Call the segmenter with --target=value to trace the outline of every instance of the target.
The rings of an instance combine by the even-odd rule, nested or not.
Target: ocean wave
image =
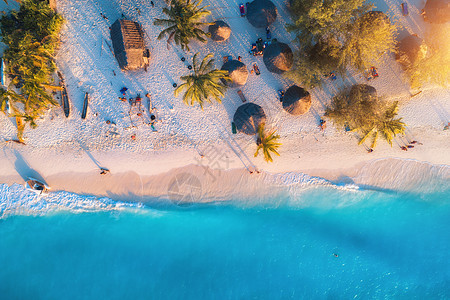
[[[444,191],[450,189],[450,166],[446,165],[435,165],[425,162],[407,159],[398,159],[391,158],[387,159],[380,159],[371,161],[359,167],[352,170],[353,176],[346,176],[344,170],[338,180],[328,180],[320,177],[316,177],[300,172],[295,172],[268,174],[265,179],[266,183],[272,185],[302,188],[313,186],[327,186],[348,191],[355,190],[397,191],[422,192],[427,192]]]
[[[238,180],[231,183],[236,187],[235,192],[226,199],[239,206],[239,201],[246,206],[261,206],[274,207],[286,205],[300,207],[317,205],[317,198],[310,196],[324,189],[329,189],[330,196],[320,200],[320,206],[327,207],[343,207],[363,201],[373,193],[385,194],[402,192],[423,194],[430,193],[443,193],[447,195],[450,190],[450,167],[446,165],[433,165],[425,162],[397,159],[385,159],[371,161],[353,172],[353,177],[341,176],[339,180],[333,181],[299,172],[273,173],[266,173],[254,180],[261,180],[265,188],[261,190],[259,194],[257,189],[248,197],[251,188],[248,181],[241,182],[241,176],[231,176],[230,180]],[[42,215],[58,211],[83,212],[133,210],[138,213],[143,213],[150,210],[142,208],[157,206],[157,212],[166,207],[178,204],[165,197],[151,198],[145,202],[145,206],[134,199],[126,199],[131,202],[116,201],[109,198],[83,195],[63,191],[51,192],[44,197],[27,190],[22,185],[14,184],[10,186],[0,183],[0,218],[5,218],[12,215]],[[213,186],[207,197],[198,202],[204,203],[215,203],[219,200],[214,192]],[[315,199],[316,203],[312,203],[311,198]]]
[[[15,215],[43,215],[55,212],[68,211],[77,213],[82,212],[110,211],[127,210],[139,210],[144,206],[139,203],[128,203],[115,201],[106,197],[99,198],[94,196],[82,195],[63,191],[51,192],[47,195],[38,195],[28,190],[23,186],[18,184],[14,184],[10,186],[6,184],[0,184],[0,219]]]
[[[372,187],[378,190],[384,189],[389,190],[414,192],[419,193],[436,192],[445,191],[450,189],[450,166],[446,165],[436,165],[426,162],[409,159],[379,159],[367,163],[360,168],[357,173],[351,180],[361,187]]]

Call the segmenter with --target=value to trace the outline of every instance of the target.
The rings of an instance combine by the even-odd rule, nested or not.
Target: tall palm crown
[[[277,141],[281,136],[277,135],[275,130],[269,133],[266,133],[264,124],[259,126],[257,136],[257,149],[254,155],[255,157],[259,154],[259,150],[263,149],[262,150],[264,157],[265,162],[273,162],[272,153],[276,154],[276,155],[280,156],[277,150],[282,144]]]
[[[168,43],[173,39],[177,45],[181,46],[183,50],[190,50],[188,45],[191,39],[195,39],[205,43],[208,34],[199,28],[199,26],[206,25],[210,23],[201,22],[200,20],[211,13],[206,8],[210,6],[200,7],[202,0],[197,1],[185,0],[187,1],[174,0],[169,4],[169,8],[163,8],[163,12],[168,16],[168,19],[155,19],[154,24],[168,27],[159,34],[158,39],[161,39],[168,35]]]
[[[397,116],[398,107],[398,103],[396,100],[391,106],[387,107],[385,111],[377,118],[376,118],[372,124],[361,129],[364,135],[362,139],[358,142],[360,146],[365,140],[371,136],[372,138],[371,148],[375,148],[379,135],[385,140],[392,146],[392,141],[397,134],[403,134],[405,129],[405,123],[401,121],[402,118],[393,119]]]
[[[197,102],[203,110],[204,101],[211,102],[210,97],[220,103],[227,88],[220,79],[229,80],[228,71],[213,69],[214,63],[213,54],[209,54],[199,63],[198,53],[196,53],[193,58],[193,69],[194,73],[189,75],[183,76],[180,79],[185,82],[179,86],[174,92],[175,96],[178,96],[180,92],[184,91],[183,100],[186,105],[193,105]]]

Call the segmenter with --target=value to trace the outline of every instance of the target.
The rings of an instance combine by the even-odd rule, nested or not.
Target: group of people
[[[414,148],[415,145],[423,145],[423,144],[415,140],[412,140],[412,141],[405,145],[401,146],[400,145],[401,150],[406,151],[408,151],[408,149]]]
[[[144,122],[148,125],[150,125],[153,131],[157,131],[154,125],[157,123],[156,108],[152,107],[151,96],[149,93],[146,93],[145,96],[148,100],[149,117],[150,119],[148,123]],[[130,105],[130,109],[129,113],[131,119],[131,112],[132,108],[137,106],[138,108],[137,116],[141,117],[143,116],[142,112],[145,110],[141,108],[142,101],[142,97],[138,93],[136,97],[129,97],[128,101]],[[124,87],[119,91],[122,95],[122,96],[118,98],[122,101],[126,102],[127,101],[126,94],[128,90],[128,88]],[[131,137],[132,141],[136,139],[136,134],[133,134]]]
[[[379,75],[376,68],[373,66],[372,66],[367,73],[367,79],[368,81],[375,78],[379,77]]]

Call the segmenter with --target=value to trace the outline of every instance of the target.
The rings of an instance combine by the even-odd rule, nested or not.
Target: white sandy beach
[[[324,132],[319,131],[318,122],[331,98],[341,87],[368,82],[360,74],[353,72],[351,78],[327,83],[323,89],[312,90],[312,108],[306,115],[293,116],[284,111],[277,98],[277,90],[292,85],[288,80],[267,70],[261,57],[250,56],[247,51],[251,43],[265,34],[265,30],[252,27],[246,19],[239,17],[238,1],[204,0],[213,13],[206,21],[225,20],[233,31],[230,40],[221,45],[210,40],[206,44],[192,43],[191,51],[183,55],[190,61],[195,53],[215,53],[216,67],[221,68],[223,55],[241,56],[247,67],[256,61],[261,71],[261,76],[251,75],[242,90],[249,101],[262,106],[267,116],[268,127],[277,129],[281,137],[280,157],[274,157],[274,163],[265,163],[261,156],[256,158],[252,156],[256,148],[255,137],[239,133],[234,136],[231,132],[231,123],[234,113],[241,102],[234,87],[229,89],[221,104],[207,104],[202,112],[199,106],[188,107],[178,98],[174,97],[172,84],[189,71],[180,59],[182,52],[178,47],[156,39],[162,28],[153,25],[153,18],[163,17],[161,10],[164,1],[154,1],[157,7],[151,8],[150,1],[136,0],[60,0],[56,9],[66,20],[61,36],[61,45],[56,58],[56,63],[66,79],[71,106],[71,115],[66,119],[60,107],[54,107],[39,121],[36,129],[27,128],[25,132],[26,145],[0,142],[0,183],[23,183],[28,176],[45,180],[52,189],[99,196],[128,201],[143,201],[154,197],[166,199],[177,174],[193,174],[201,182],[201,194],[197,201],[229,199],[233,196],[276,193],[276,188],[291,184],[322,182],[319,177],[335,182],[390,189],[404,189],[419,185],[433,177],[447,186],[450,178],[450,130],[442,130],[450,120],[450,90],[440,87],[430,86],[423,88],[421,93],[411,98],[417,91],[410,90],[402,78],[402,71],[390,53],[377,66],[380,77],[369,82],[387,100],[398,100],[400,105],[399,115],[408,126],[406,137],[397,137],[392,148],[385,141],[380,141],[374,152],[369,154],[364,146],[358,146],[356,135],[338,130],[330,123]],[[146,42],[151,52],[151,61],[148,71],[121,71],[107,44],[111,44],[108,27],[122,15],[141,23],[146,33]],[[420,0],[408,1],[410,16],[401,17],[399,0],[377,0],[375,9],[385,11],[402,26],[399,37],[408,32],[424,36],[427,27],[419,14],[425,2]],[[137,116],[128,117],[129,104],[119,101],[119,90],[126,85],[130,96],[149,92],[161,122],[156,124],[156,133]],[[290,20],[283,0],[274,0],[279,14],[275,23],[271,27],[273,37],[292,46],[292,36],[283,28]],[[16,138],[16,129],[12,119],[0,114],[0,137],[4,140]],[[91,95],[86,121],[80,117],[85,91]],[[405,152],[398,147],[411,139],[424,143]],[[99,167],[109,168],[111,174],[99,175]],[[114,121],[117,125],[106,124],[106,120]],[[107,20],[101,17],[100,12],[107,16]],[[136,141],[130,138],[135,133]]]

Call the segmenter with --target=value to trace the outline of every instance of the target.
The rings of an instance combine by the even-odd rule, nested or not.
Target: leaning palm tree
[[[371,136],[372,138],[371,148],[375,148],[379,135],[383,138],[392,146],[392,141],[397,134],[404,134],[405,127],[405,123],[401,121],[402,118],[393,119],[397,116],[398,108],[398,102],[396,101],[390,106],[389,106],[381,116],[375,120],[375,122],[370,126],[366,128],[361,128],[364,135],[358,144],[360,145],[365,142],[366,139]]]
[[[208,54],[202,61],[200,65],[198,55],[200,53],[196,53],[193,58],[193,69],[194,73],[189,75],[183,76],[180,79],[185,82],[179,86],[174,92],[176,97],[180,92],[186,90],[183,96],[183,100],[186,105],[193,105],[197,102],[203,110],[204,102],[211,102],[211,98],[215,99],[216,101],[220,103],[227,88],[221,80],[231,80],[227,72],[229,71],[213,69],[214,63],[213,54]]]
[[[210,23],[201,22],[200,20],[211,13],[210,11],[206,9],[208,6],[200,7],[202,0],[197,1],[195,0],[188,0],[184,1],[180,0],[172,0],[169,4],[169,8],[163,8],[163,12],[168,16],[168,19],[155,19],[154,24],[168,27],[158,35],[158,39],[161,39],[168,35],[167,44],[172,40],[174,40],[176,44],[181,46],[183,50],[190,50],[188,44],[192,39],[202,41],[200,42],[205,42],[208,34],[203,31],[199,27],[203,25],[210,25]]]
[[[277,132],[274,130],[267,134],[265,131],[265,127],[263,123],[262,125],[259,126],[257,136],[257,149],[254,155],[256,158],[258,155],[260,150],[262,149],[264,156],[264,160],[267,162],[273,162],[273,160],[271,154],[272,152],[277,155],[280,156],[280,155],[277,150],[282,144],[278,142],[279,137],[281,136],[274,134]]]

